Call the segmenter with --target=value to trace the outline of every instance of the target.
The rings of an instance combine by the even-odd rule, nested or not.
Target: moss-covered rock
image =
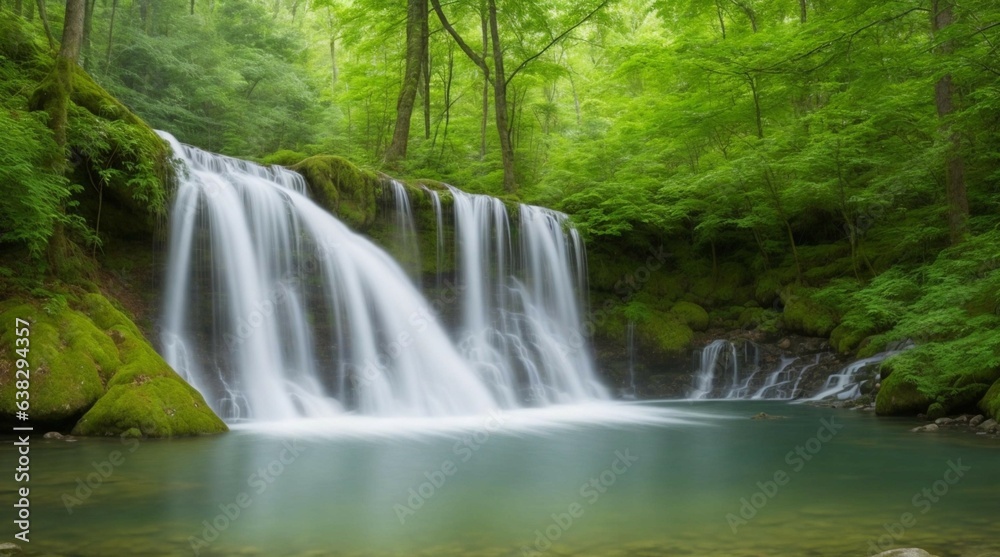
[[[302,174],[309,186],[314,200],[329,211],[337,216],[349,226],[358,231],[364,232],[374,223],[377,215],[377,200],[381,194],[382,186],[379,176],[373,172],[361,169],[342,157],[324,155],[307,158],[291,168]]]
[[[883,379],[881,388],[876,398],[876,414],[881,415],[914,415],[925,411],[933,400],[919,390],[919,379],[904,369],[892,370],[893,359],[883,362],[883,377],[888,371],[888,376]]]
[[[0,305],[0,319],[13,323],[16,317],[28,321],[30,330],[31,407],[29,413],[35,423],[63,427],[76,422],[73,432],[80,435],[117,435],[133,429],[142,435],[157,437],[204,434],[226,431],[226,426],[210,409],[200,394],[174,372],[143,337],[138,327],[106,298],[98,293],[67,293],[44,300],[9,301]],[[0,364],[0,416],[9,420],[13,413],[16,363],[4,359]],[[11,328],[0,335],[0,351],[13,355],[17,338]]]
[[[838,352],[843,354],[851,352],[860,346],[861,344],[873,331],[869,329],[860,329],[847,322],[842,322],[831,331],[830,338],[831,346]]]
[[[983,398],[979,401],[978,406],[985,414],[1000,422],[1000,379],[998,379],[991,387]]]
[[[698,305],[690,302],[681,301],[673,305],[670,312],[679,321],[696,331],[703,331],[707,329],[709,324],[709,316],[705,309]]]
[[[30,416],[35,423],[58,425],[76,420],[104,394],[106,381],[116,372],[120,363],[114,343],[84,315],[65,306],[65,302],[51,302],[44,307],[28,303],[6,302],[0,307],[0,318],[5,323],[13,324],[17,318],[29,322],[28,368],[30,373]],[[8,326],[0,334],[0,349],[4,358],[0,362],[0,414],[11,417],[15,411],[15,395],[16,377],[16,360],[9,360],[18,346],[14,328]]]
[[[832,310],[815,301],[811,296],[813,290],[801,287],[788,287],[782,293],[782,300],[784,304],[782,319],[784,328],[792,332],[815,337],[828,337],[837,325],[837,316]]]

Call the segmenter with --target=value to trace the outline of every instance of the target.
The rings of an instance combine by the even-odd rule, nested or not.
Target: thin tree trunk
[[[112,0],[111,12],[110,16],[106,54],[106,71],[110,71],[113,43],[115,18],[118,4],[118,0]]]
[[[35,15],[35,7],[37,2],[34,3],[29,1],[27,4],[26,9],[25,19],[30,22],[33,22]]]
[[[45,0],[37,0],[38,14],[43,26],[50,49],[55,50],[55,42],[48,19],[46,9]]]
[[[83,30],[87,0],[67,0],[61,45],[50,74],[39,86],[33,94],[30,104],[33,110],[44,110],[48,115],[48,124],[60,149],[57,154],[49,161],[53,168],[63,171],[67,168],[65,154],[65,149],[67,142],[67,125],[69,100],[72,93],[73,81],[81,51],[83,39]],[[61,272],[67,254],[68,244],[63,226],[60,222],[55,226],[47,247],[47,257],[51,270],[58,276]]]
[[[721,32],[722,38],[724,41],[726,38],[726,29],[725,25],[724,12],[721,4],[719,0],[716,0],[715,4],[716,6],[716,10]]]
[[[752,6],[748,5],[747,0],[729,0],[746,15],[751,25],[752,30],[754,33],[758,32],[757,16]]]
[[[447,143],[450,121],[450,110],[452,103],[451,94],[454,66],[454,52],[450,42],[449,44],[448,55],[448,61],[444,91],[444,100],[445,104],[444,115],[444,128],[442,136],[441,150],[442,156]]]
[[[339,71],[337,59],[337,50],[336,45],[337,37],[332,13],[328,5],[327,10],[327,15],[330,37],[329,42],[331,65],[331,91],[335,91],[339,78]]]
[[[946,74],[939,79],[935,86],[935,102],[942,133],[948,137],[949,144],[945,160],[946,180],[946,190],[948,205],[948,222],[952,244],[960,243],[966,234],[969,214],[969,208],[964,173],[964,166],[961,154],[961,135],[952,128],[949,116],[954,112],[954,86],[952,74]],[[953,3],[949,0],[933,0],[932,30],[935,34],[947,28],[953,21]],[[946,40],[937,50],[942,59],[950,57],[954,50],[953,40]]]
[[[489,93],[490,85],[488,73],[484,72],[484,76],[482,92],[482,111],[480,127],[480,161],[485,159],[487,147],[487,133],[489,114]],[[482,45],[482,59],[487,59],[489,55],[489,41],[488,22],[485,8],[481,15]]]
[[[405,158],[407,150],[412,113],[414,104],[419,86],[421,70],[424,57],[422,36],[427,14],[427,0],[409,0],[407,16],[407,40],[406,63],[403,83],[397,103],[396,120],[392,140],[385,154],[385,161],[390,164]]]
[[[23,7],[22,0],[15,0],[14,5],[14,12],[16,16],[21,17],[23,14]]]
[[[799,0],[800,14],[800,21],[803,25],[807,22],[807,0]]]
[[[516,191],[516,184],[514,154],[511,138],[506,95],[507,85],[506,74],[504,69],[503,50],[500,39],[495,0],[488,0],[490,32],[492,39],[492,44],[494,67],[494,110],[500,142],[503,170],[503,184],[504,190],[511,193]]]
[[[93,14],[95,8],[96,0],[85,0],[85,9],[83,35],[83,66],[85,70],[90,70],[92,40],[91,37]]]
[[[424,132],[425,139],[430,139],[431,133],[431,117],[430,112],[431,106],[430,99],[431,87],[430,83],[431,67],[431,55],[429,47],[429,25],[426,0],[424,0],[422,23],[421,40],[421,45],[424,55],[422,58],[422,81],[423,87],[422,91],[424,127]]]

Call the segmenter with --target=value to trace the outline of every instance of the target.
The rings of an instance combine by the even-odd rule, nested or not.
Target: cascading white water
[[[819,363],[821,354],[816,354],[812,362],[796,368],[793,364],[799,360],[795,357],[782,357],[779,367],[767,377],[766,381],[751,398],[755,400],[764,399],[774,399],[789,400],[794,398],[800,381],[805,372]]]
[[[607,392],[597,381],[592,358],[583,332],[578,289],[585,271],[577,262],[584,247],[575,230],[565,231],[566,215],[526,204],[519,207],[519,259],[514,260],[515,251],[506,206],[498,199],[450,188],[454,205],[456,249],[462,305],[459,346],[465,356],[493,386],[507,403],[517,399],[521,390],[533,401],[544,404],[590,398],[607,398]]]
[[[832,397],[840,400],[848,400],[857,398],[861,393],[861,383],[856,380],[857,373],[869,366],[879,363],[891,356],[900,352],[900,350],[893,350],[880,353],[873,356],[852,362],[837,373],[829,376],[822,390],[806,400],[817,401]]]
[[[391,180],[390,184],[395,218],[395,231],[397,235],[396,239],[401,251],[400,255],[402,260],[403,266],[419,285],[420,265],[420,254],[411,202],[405,186],[397,180]]]
[[[635,358],[636,354],[635,339],[635,320],[629,319],[627,324],[626,335],[626,348],[628,361],[629,386],[623,395],[623,398],[634,399],[637,397],[637,390],[635,380]]]
[[[510,228],[500,201],[455,191],[456,218],[479,235],[461,239],[465,327],[461,351],[438,322],[436,314],[401,268],[386,252],[356,233],[307,198],[305,181],[296,173],[211,154],[182,144],[163,132],[179,161],[179,182],[172,213],[162,334],[164,358],[208,399],[214,410],[227,419],[275,420],[334,415],[347,409],[368,415],[437,416],[485,413],[499,406],[516,407],[525,403],[527,390],[536,403],[580,401],[607,396],[598,383],[580,327],[581,317],[577,301],[579,237],[562,229],[565,216],[538,208],[521,207],[522,260],[518,278],[510,273]],[[405,189],[397,187],[397,207],[410,207]]]
[[[717,370],[721,362],[724,372],[731,368],[736,378],[739,374],[739,368],[736,348],[734,344],[726,340],[718,339],[704,347],[701,352],[699,369],[695,376],[695,385],[689,396],[690,399],[707,399],[712,394]]]
[[[435,286],[439,289],[441,288],[441,274],[440,270],[443,268],[445,253],[444,228],[443,209],[440,195],[437,191],[424,187],[430,197],[435,216],[436,230],[436,263],[437,273]]]

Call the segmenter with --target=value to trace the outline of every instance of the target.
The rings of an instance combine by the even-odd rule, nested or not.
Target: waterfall
[[[436,288],[441,289],[441,269],[443,268],[445,252],[443,209],[441,199],[438,192],[425,186],[424,189],[431,198],[432,206],[435,215],[436,231],[436,267],[437,271],[435,284]]]
[[[178,186],[172,207],[161,342],[165,360],[206,397],[213,409],[226,419],[274,420],[329,416],[348,411],[369,415],[435,416],[485,413],[495,408],[607,398],[596,378],[590,352],[582,332],[579,294],[582,244],[575,232],[565,230],[565,215],[535,207],[520,206],[520,250],[513,250],[511,230],[504,205],[496,199],[453,191],[458,232],[463,324],[457,341],[444,329],[435,311],[399,263],[372,242],[354,232],[309,199],[303,177],[291,171],[216,155],[188,146],[161,132],[178,160]],[[402,184],[389,184],[401,228],[415,233],[408,195]]]
[[[454,206],[456,251],[462,304],[459,345],[463,354],[496,389],[508,404],[517,397],[520,391],[533,401],[544,404],[607,396],[606,391],[597,381],[592,357],[581,327],[582,315],[578,289],[585,271],[578,263],[583,247],[575,231],[565,232],[566,216],[550,210],[524,205],[519,206],[519,257],[515,258],[514,240],[506,206],[497,198],[467,193],[452,187]]]
[[[397,241],[400,248],[404,266],[419,286],[419,275],[421,270],[419,249],[411,202],[405,186],[397,180],[390,180],[395,218],[394,228],[397,235]]]
[[[724,374],[729,368],[733,370],[734,377],[738,377],[739,369],[736,348],[734,344],[726,340],[718,339],[704,347],[701,352],[699,369],[695,376],[695,385],[688,398],[695,399],[703,399],[710,398],[713,390],[717,369],[721,364]]]
[[[755,392],[751,398],[756,400],[763,399],[776,399],[789,400],[794,398],[800,381],[805,372],[819,363],[820,354],[816,354],[812,362],[799,367],[797,371],[793,364],[799,360],[795,357],[782,357],[778,368],[768,376],[764,384]]]
[[[850,363],[837,373],[829,376],[822,390],[806,400],[816,401],[832,397],[841,400],[848,400],[857,398],[860,394],[861,384],[855,377],[860,371],[874,364],[878,364],[889,357],[900,352],[902,350],[890,350]]]
[[[628,363],[629,387],[624,394],[622,398],[635,399],[637,396],[637,391],[635,381],[635,320],[629,319],[627,324],[626,337],[626,347]]]

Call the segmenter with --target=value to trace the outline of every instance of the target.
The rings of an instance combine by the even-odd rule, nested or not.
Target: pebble
[[[938,431],[939,427],[937,424],[928,424],[928,425],[916,427],[910,430],[912,432],[929,432]]]
[[[985,421],[985,416],[984,416],[980,414],[970,419],[969,424],[970,426],[975,427],[979,425],[984,421]]]

